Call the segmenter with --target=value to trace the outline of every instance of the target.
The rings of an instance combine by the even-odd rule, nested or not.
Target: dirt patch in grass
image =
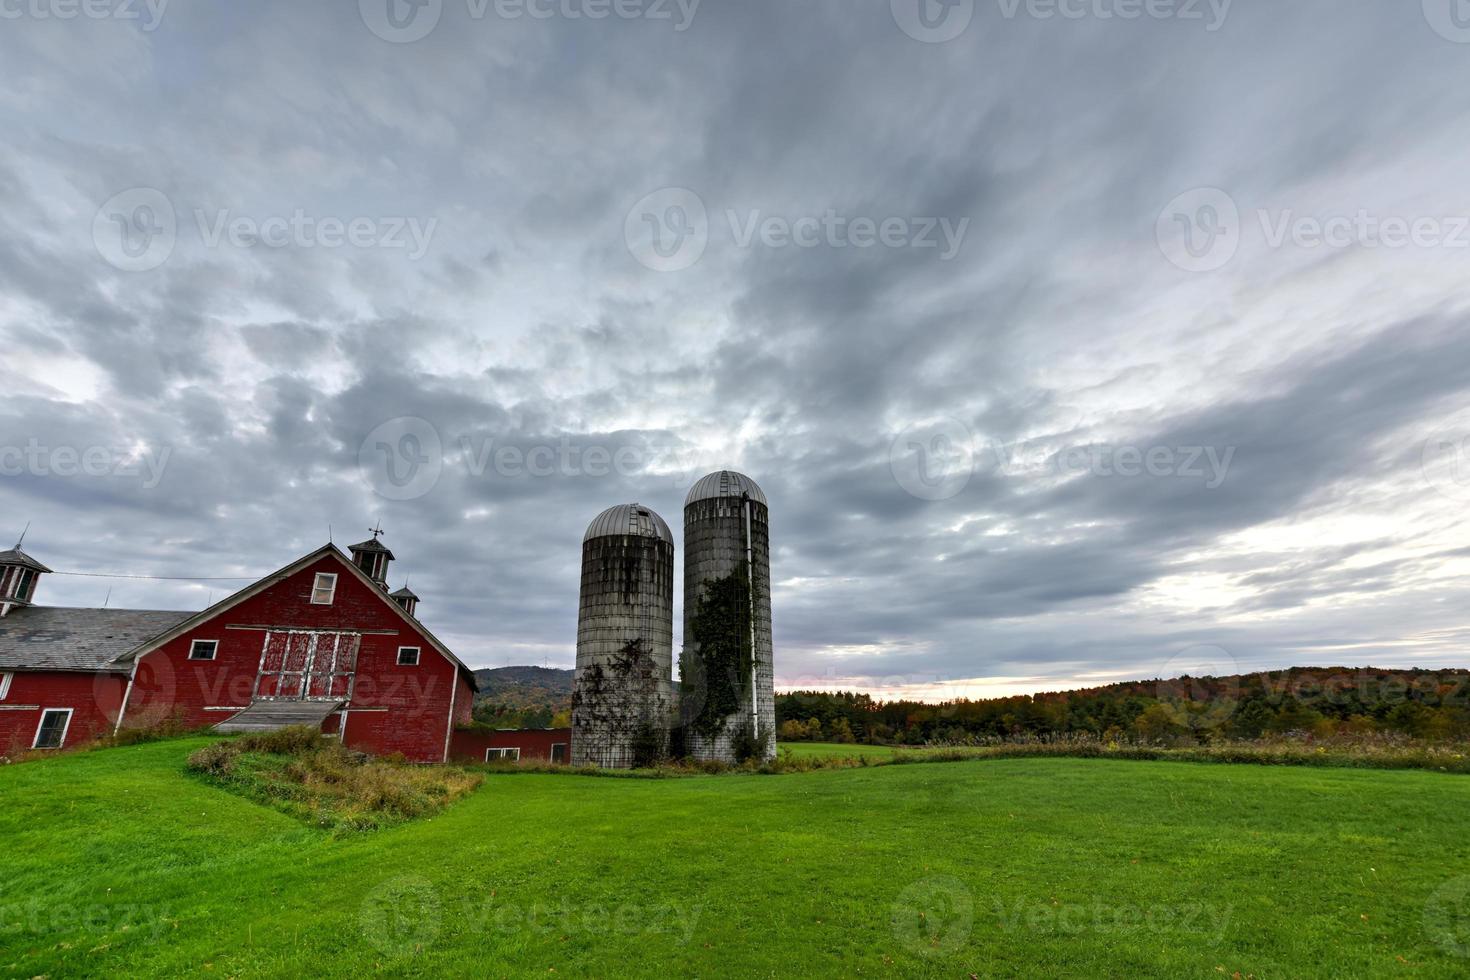
[[[249,735],[212,744],[189,755],[187,770],[212,783],[338,834],[374,829],[432,815],[474,791],[484,781],[482,775],[453,766],[416,766],[394,758],[375,758],[348,749],[310,728],[298,727],[257,735]]]

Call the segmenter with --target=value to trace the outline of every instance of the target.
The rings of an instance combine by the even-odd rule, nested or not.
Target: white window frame
[[[421,647],[415,646],[399,646],[397,656],[397,666],[408,667],[416,667],[420,665],[422,652]],[[412,663],[407,663],[403,661],[403,656],[406,651],[413,651],[414,657]]]
[[[13,680],[15,674],[8,672],[0,673],[0,701],[4,701],[8,696]]]
[[[69,732],[69,727],[74,715],[74,708],[42,708],[32,746],[33,750],[50,751],[63,749]],[[52,713],[64,713],[66,718],[58,745],[54,747],[43,748],[39,746],[39,739],[45,724],[47,715]]]
[[[569,743],[553,743],[551,747],[550,758],[550,762],[558,762],[556,749],[562,748],[562,757],[559,761],[563,763],[569,762]]]
[[[194,639],[191,643],[188,661],[205,662],[213,662],[217,660],[219,641],[215,639]],[[212,644],[212,648],[209,657],[200,657],[195,655],[197,648],[202,644]]]
[[[489,763],[493,761],[503,761],[507,759],[514,761],[520,761],[520,747],[492,747],[486,749],[485,763]]]
[[[335,573],[318,572],[315,576],[312,588],[310,603],[314,605],[324,605],[329,606],[334,603],[335,591],[339,576]],[[318,593],[326,590],[326,597],[323,601],[318,599]]]

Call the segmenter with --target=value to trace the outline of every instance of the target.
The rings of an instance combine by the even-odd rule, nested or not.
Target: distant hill
[[[524,666],[507,667],[475,670],[475,677],[480,689],[476,702],[503,706],[517,710],[549,708],[554,712],[570,710],[574,676],[574,670]]]

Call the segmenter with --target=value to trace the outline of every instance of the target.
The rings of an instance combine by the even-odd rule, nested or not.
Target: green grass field
[[[788,742],[780,744],[780,750],[788,750],[796,757],[888,758],[893,756],[897,750],[891,746],[852,744]]]
[[[181,773],[185,756],[207,738],[93,752],[0,769],[0,976],[153,975],[269,976],[366,974],[524,976],[843,976],[1452,977],[1470,973],[1470,830],[1470,778],[1429,773],[1059,759],[1027,759],[658,780],[491,773],[482,788],[438,817],[341,840]]]

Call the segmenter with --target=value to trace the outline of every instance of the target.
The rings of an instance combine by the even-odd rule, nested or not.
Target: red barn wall
[[[566,759],[570,759],[571,728],[559,729],[531,730],[510,730],[491,732],[456,730],[453,736],[450,756],[453,761],[486,762],[486,750],[490,748],[519,748],[521,760],[551,762],[553,744],[560,743],[566,746]]]
[[[228,629],[237,626],[324,631],[365,632],[361,639],[355,684],[346,725],[345,745],[375,754],[400,753],[414,762],[442,762],[452,700],[456,700],[456,677],[464,675],[391,607],[385,594],[362,581],[337,558],[328,555],[140,658],[123,724],[136,728],[175,718],[187,727],[205,727],[222,721],[250,704],[266,635],[265,629]],[[311,605],[311,590],[317,571],[339,575],[332,605]],[[194,639],[217,640],[219,644],[214,661],[188,660]],[[419,666],[397,666],[400,646],[418,646],[421,652]],[[336,732],[338,722],[330,719],[323,729]]]
[[[111,734],[127,683],[127,674],[113,674],[52,671],[16,671],[7,696],[0,704],[0,755],[7,755],[30,748],[34,742],[43,710],[72,708],[73,713],[63,746],[65,748],[81,744],[97,736]]]

